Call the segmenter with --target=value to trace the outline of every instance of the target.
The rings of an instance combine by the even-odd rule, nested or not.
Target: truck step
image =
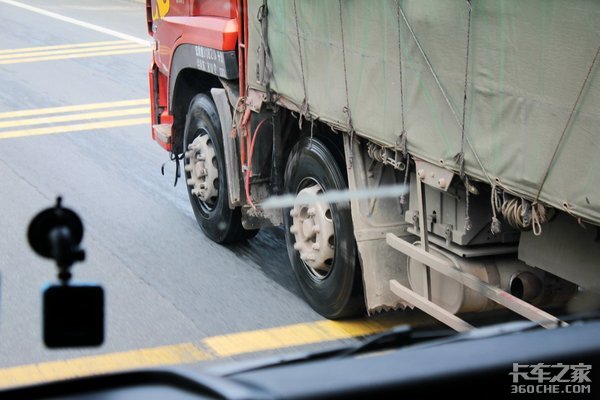
[[[155,141],[156,141],[165,149],[170,151],[171,149],[172,124],[157,124],[152,126],[153,137]]]

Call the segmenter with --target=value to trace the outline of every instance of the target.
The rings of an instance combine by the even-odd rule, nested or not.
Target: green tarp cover
[[[414,156],[458,170],[455,158],[463,143],[466,172],[472,177],[501,184],[505,189],[535,200],[548,170],[539,200],[600,225],[600,62],[597,58],[600,41],[600,0],[472,0],[470,18],[468,1],[462,0],[407,0],[403,1],[329,0],[268,0],[268,44],[273,65],[269,88],[302,108],[305,101],[310,115],[349,131],[347,105],[356,134],[390,147],[397,143],[404,124],[409,152]],[[249,52],[249,86],[255,89],[265,90],[256,79],[261,30],[257,15],[263,0],[249,0],[250,47]],[[464,143],[462,137],[463,107],[465,113]],[[465,81],[467,100],[464,108]]]

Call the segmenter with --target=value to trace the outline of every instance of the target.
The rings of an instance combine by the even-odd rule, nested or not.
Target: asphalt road
[[[224,247],[208,241],[197,226],[182,183],[173,189],[173,165],[167,164],[167,176],[161,176],[160,165],[169,159],[167,153],[151,140],[148,111],[147,71],[151,55],[145,46],[0,1],[0,88],[0,247],[0,368],[93,356],[184,343],[200,343],[204,338],[323,320],[303,302],[290,268],[281,230],[266,230],[246,243]],[[56,280],[54,264],[33,254],[26,241],[26,227],[34,214],[53,203],[57,195],[63,196],[65,205],[79,211],[87,228],[83,243],[88,259],[73,270],[76,282],[97,282],[104,286],[107,298],[105,345],[94,349],[48,350],[43,346],[41,332],[41,289]],[[56,2],[25,0],[26,4],[147,40],[144,4],[127,0],[92,1],[67,0]],[[307,347],[317,348],[338,343],[325,335]],[[284,345],[272,345],[272,351],[283,352],[290,350]],[[387,315],[402,322],[403,314]],[[342,341],[356,341],[338,334]]]

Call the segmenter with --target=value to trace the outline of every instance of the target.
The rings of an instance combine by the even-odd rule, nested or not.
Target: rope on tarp
[[[490,232],[495,235],[501,232],[502,226],[500,221],[497,217],[498,210],[501,210],[503,202],[500,198],[500,191],[497,185],[493,185],[491,189],[491,201],[492,217],[492,221],[490,227]]]
[[[467,98],[469,71],[470,42],[471,36],[471,23],[472,9],[471,0],[467,0],[468,16],[466,48],[464,82],[463,97],[463,106],[461,126],[461,149],[459,155],[456,155],[460,162],[459,167],[459,174],[463,180],[465,176],[464,159],[465,132],[466,120]]]
[[[427,56],[407,18],[401,6],[399,10],[403,20],[407,27],[417,47],[436,83],[444,99],[453,115],[458,126],[462,128],[461,121],[457,113],[454,109],[445,90],[441,84],[439,78]],[[490,185],[493,185],[493,181],[484,166],[474,147],[466,134],[465,136],[465,140],[474,156],[477,163]]]
[[[312,142],[314,122],[312,117],[310,113],[308,96],[305,75],[304,66],[300,36],[299,26],[299,22],[297,10],[297,2],[298,1],[294,0],[293,3],[295,22],[296,33],[300,65],[302,80],[304,99],[300,109],[299,125],[299,129],[302,130],[302,124],[303,118],[311,122],[311,144]]]
[[[459,167],[459,175],[465,185],[466,195],[465,220],[465,230],[468,231],[472,228],[472,223],[470,218],[469,209],[470,185],[469,180],[465,172],[465,156],[464,151],[466,135],[465,134],[466,120],[467,98],[469,72],[470,46],[472,18],[472,9],[471,0],[467,0],[468,17],[467,32],[464,81],[463,100],[463,106],[461,126],[461,146],[460,153],[455,156]],[[491,226],[493,232],[497,227],[498,229],[499,222],[495,214],[493,215]]]
[[[554,150],[553,154],[547,167],[537,193],[534,204],[538,202],[540,195],[549,175],[551,169],[558,155],[560,148],[561,148],[569,128],[575,115],[584,92],[590,80],[590,76],[591,76],[600,54],[600,46],[599,44],[592,62],[591,63],[579,92],[571,110],[569,116],[563,129],[559,140]]]
[[[443,96],[451,111],[454,116],[457,123],[460,127],[460,120],[457,113],[454,109],[446,92],[441,84],[440,80],[424,50],[419,41],[402,8],[403,7],[399,7],[399,11],[415,43],[425,62]]]
[[[498,212],[504,217],[504,221],[513,228],[522,231],[532,230],[537,237],[542,233],[542,225],[550,218],[546,207],[541,203],[536,201],[532,202],[524,198],[519,194],[504,186],[500,180],[497,178],[495,183],[492,187],[491,196],[491,206],[493,214],[493,218],[490,228],[491,233],[495,235],[501,232],[502,226],[497,217]]]
[[[402,51],[401,36],[400,17],[400,0],[396,0],[396,5],[398,28],[398,50],[399,72],[400,101],[401,115],[401,132],[399,141],[402,149],[403,154],[406,159],[407,156],[407,151],[406,146],[407,142],[405,124],[404,92],[403,87],[403,74]]]
[[[344,29],[342,10],[342,0],[338,0],[339,8],[339,15],[341,32],[342,50],[343,59],[344,77],[345,85],[346,105],[343,109],[343,111],[347,116],[347,126],[348,132],[350,136],[350,154],[349,163],[352,167],[354,154],[353,150],[354,144],[354,140],[355,128],[354,130],[349,101],[348,78],[347,73]]]
[[[398,33],[398,46],[399,68],[400,103],[401,107],[401,133],[399,139],[400,147],[405,161],[404,182],[403,181],[405,188],[408,181],[410,165],[409,160],[409,155],[407,149],[407,133],[405,125],[405,112],[404,99],[403,76],[402,48],[401,37],[401,11],[400,0],[396,0],[396,5]],[[403,214],[405,210],[406,196],[404,192],[400,197],[400,206]]]

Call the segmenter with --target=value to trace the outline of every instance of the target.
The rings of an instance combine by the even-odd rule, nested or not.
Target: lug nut
[[[312,245],[312,249],[317,251],[320,250],[320,246],[319,243],[315,243]]]
[[[293,217],[297,217],[299,214],[298,210],[295,208],[294,208],[290,210],[290,216]]]
[[[318,233],[320,232],[320,228],[319,225],[314,225],[312,228],[312,232],[314,233]]]
[[[300,243],[296,242],[295,244],[294,242],[293,248],[298,251],[302,248],[301,247]]]
[[[316,215],[316,209],[314,207],[310,207],[312,208],[309,208],[307,212],[308,216],[312,217]]]
[[[296,233],[297,235],[298,230],[296,226],[294,225],[293,224],[290,228],[290,233],[295,235]]]

